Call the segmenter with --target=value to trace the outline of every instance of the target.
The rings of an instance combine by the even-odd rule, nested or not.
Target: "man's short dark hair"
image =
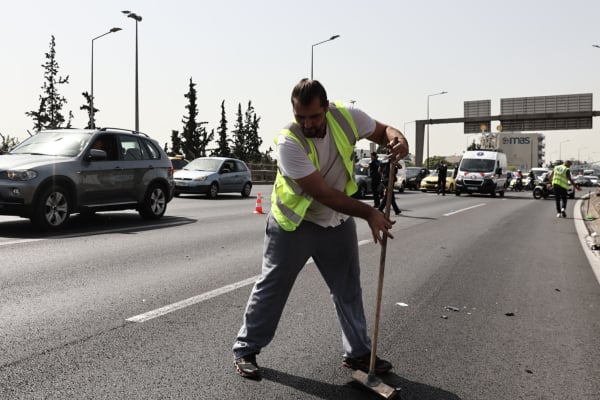
[[[318,97],[322,107],[327,107],[329,103],[328,100],[326,91],[319,81],[306,78],[304,78],[294,87],[292,93],[291,97],[292,105],[296,99],[301,105],[306,106],[310,105],[314,99],[314,98]]]

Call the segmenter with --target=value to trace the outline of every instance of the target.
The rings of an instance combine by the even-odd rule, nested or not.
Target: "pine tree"
[[[213,156],[229,157],[232,155],[230,145],[231,140],[227,138],[227,122],[224,104],[226,100],[223,100],[221,104],[221,118],[219,127],[217,129],[218,140],[217,141],[217,147],[212,153]]]
[[[26,115],[31,116],[34,122],[34,128],[33,126],[34,131],[38,132],[43,129],[48,123],[49,119],[45,112],[46,106],[46,99],[40,96],[40,103],[38,111],[34,111],[26,112]]]
[[[183,152],[186,157],[191,160],[197,157],[202,157],[206,155],[206,148],[214,136],[214,129],[209,135],[205,127],[208,122],[197,122],[196,119],[198,117],[197,102],[197,93],[195,88],[196,84],[193,83],[192,78],[190,78],[188,92],[184,96],[188,99],[189,103],[185,108],[188,110],[188,114],[183,119],[184,126],[182,134],[183,138],[182,143]]]
[[[246,158],[245,161],[253,161],[257,162],[261,161],[262,155],[260,151],[260,147],[262,144],[262,139],[259,137],[258,132],[260,118],[256,116],[250,100],[245,114],[244,124],[245,140],[245,154]]]
[[[171,150],[174,155],[176,155],[181,154],[182,148],[182,143],[180,135],[178,130],[172,130],[171,137]]]
[[[245,143],[246,139],[242,113],[241,108],[241,103],[238,103],[238,109],[237,114],[236,121],[234,125],[233,135],[233,144],[232,153],[234,157],[246,161]]]
[[[45,53],[46,61],[42,66],[45,70],[44,75],[45,80],[42,87],[43,91],[43,95],[39,95],[40,105],[37,111],[30,111],[25,113],[34,120],[34,130],[60,128],[66,120],[61,111],[67,102],[65,97],[60,95],[58,91],[58,86],[64,84],[68,84],[69,75],[64,78],[58,75],[59,66],[56,60],[55,38],[52,34],[49,53]],[[70,125],[72,114],[70,112],[68,125]]]
[[[2,154],[6,152],[11,148],[18,144],[19,143],[17,139],[14,137],[9,136],[11,135],[4,136],[4,135],[0,133],[0,140],[1,138],[0,147],[0,154]]]
[[[88,114],[88,122],[86,126],[87,129],[91,129],[96,126],[95,114],[99,112],[99,108],[98,110],[95,106],[94,108],[94,116],[92,116],[91,109],[91,96],[87,91],[82,93],[82,95],[85,99],[86,103],[80,106],[80,110],[85,110]]]

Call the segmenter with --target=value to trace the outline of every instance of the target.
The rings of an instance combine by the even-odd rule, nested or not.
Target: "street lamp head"
[[[139,22],[143,21],[142,20],[142,17],[128,10],[125,10],[121,12],[126,15],[126,16],[135,20]]]
[[[445,91],[441,91],[443,92],[440,92],[440,94],[446,94],[449,92]]]
[[[600,45],[594,44],[595,45],[591,45],[593,46],[591,47],[600,48]]]
[[[333,40],[336,39],[340,37],[340,35],[333,35],[335,36],[331,36],[329,40]]]
[[[120,27],[114,27],[110,29],[111,34],[112,33],[117,32],[123,29],[119,28]]]

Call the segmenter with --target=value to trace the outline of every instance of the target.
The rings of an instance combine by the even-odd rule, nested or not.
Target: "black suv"
[[[41,131],[25,140],[0,157],[0,215],[14,215],[30,219],[33,223],[46,230],[55,230],[63,227],[72,213],[92,214],[97,211],[136,209],[144,219],[160,219],[164,214],[168,203],[173,197],[174,182],[171,161],[155,140],[142,133],[114,128],[95,129],[61,129]]]

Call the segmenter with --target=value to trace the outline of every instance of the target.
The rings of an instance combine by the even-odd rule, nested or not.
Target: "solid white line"
[[[189,306],[193,305],[232,291],[251,284],[254,284],[260,275],[252,277],[202,294],[201,294],[148,312],[131,317],[126,319],[125,321],[141,323]],[[358,242],[359,246],[372,242],[369,240],[362,240]],[[313,262],[311,257],[307,263],[308,264]]]
[[[590,238],[589,233],[582,218],[573,218],[578,236],[583,249],[585,254],[592,269],[599,283],[600,283],[600,260],[594,253],[591,249],[589,243],[586,241]],[[575,205],[573,214],[575,214],[575,210],[581,210],[582,199],[579,199]],[[583,216],[583,212],[579,214]]]
[[[143,322],[195,304],[218,296],[256,282],[259,276],[256,276],[234,283],[200,295],[189,298],[185,300],[162,307],[143,314],[142,314],[126,319],[126,321],[133,322]]]
[[[450,213],[443,214],[443,216],[449,216],[462,212],[479,207],[487,205],[485,204],[487,203],[482,203],[473,206],[458,210],[450,212]]]

